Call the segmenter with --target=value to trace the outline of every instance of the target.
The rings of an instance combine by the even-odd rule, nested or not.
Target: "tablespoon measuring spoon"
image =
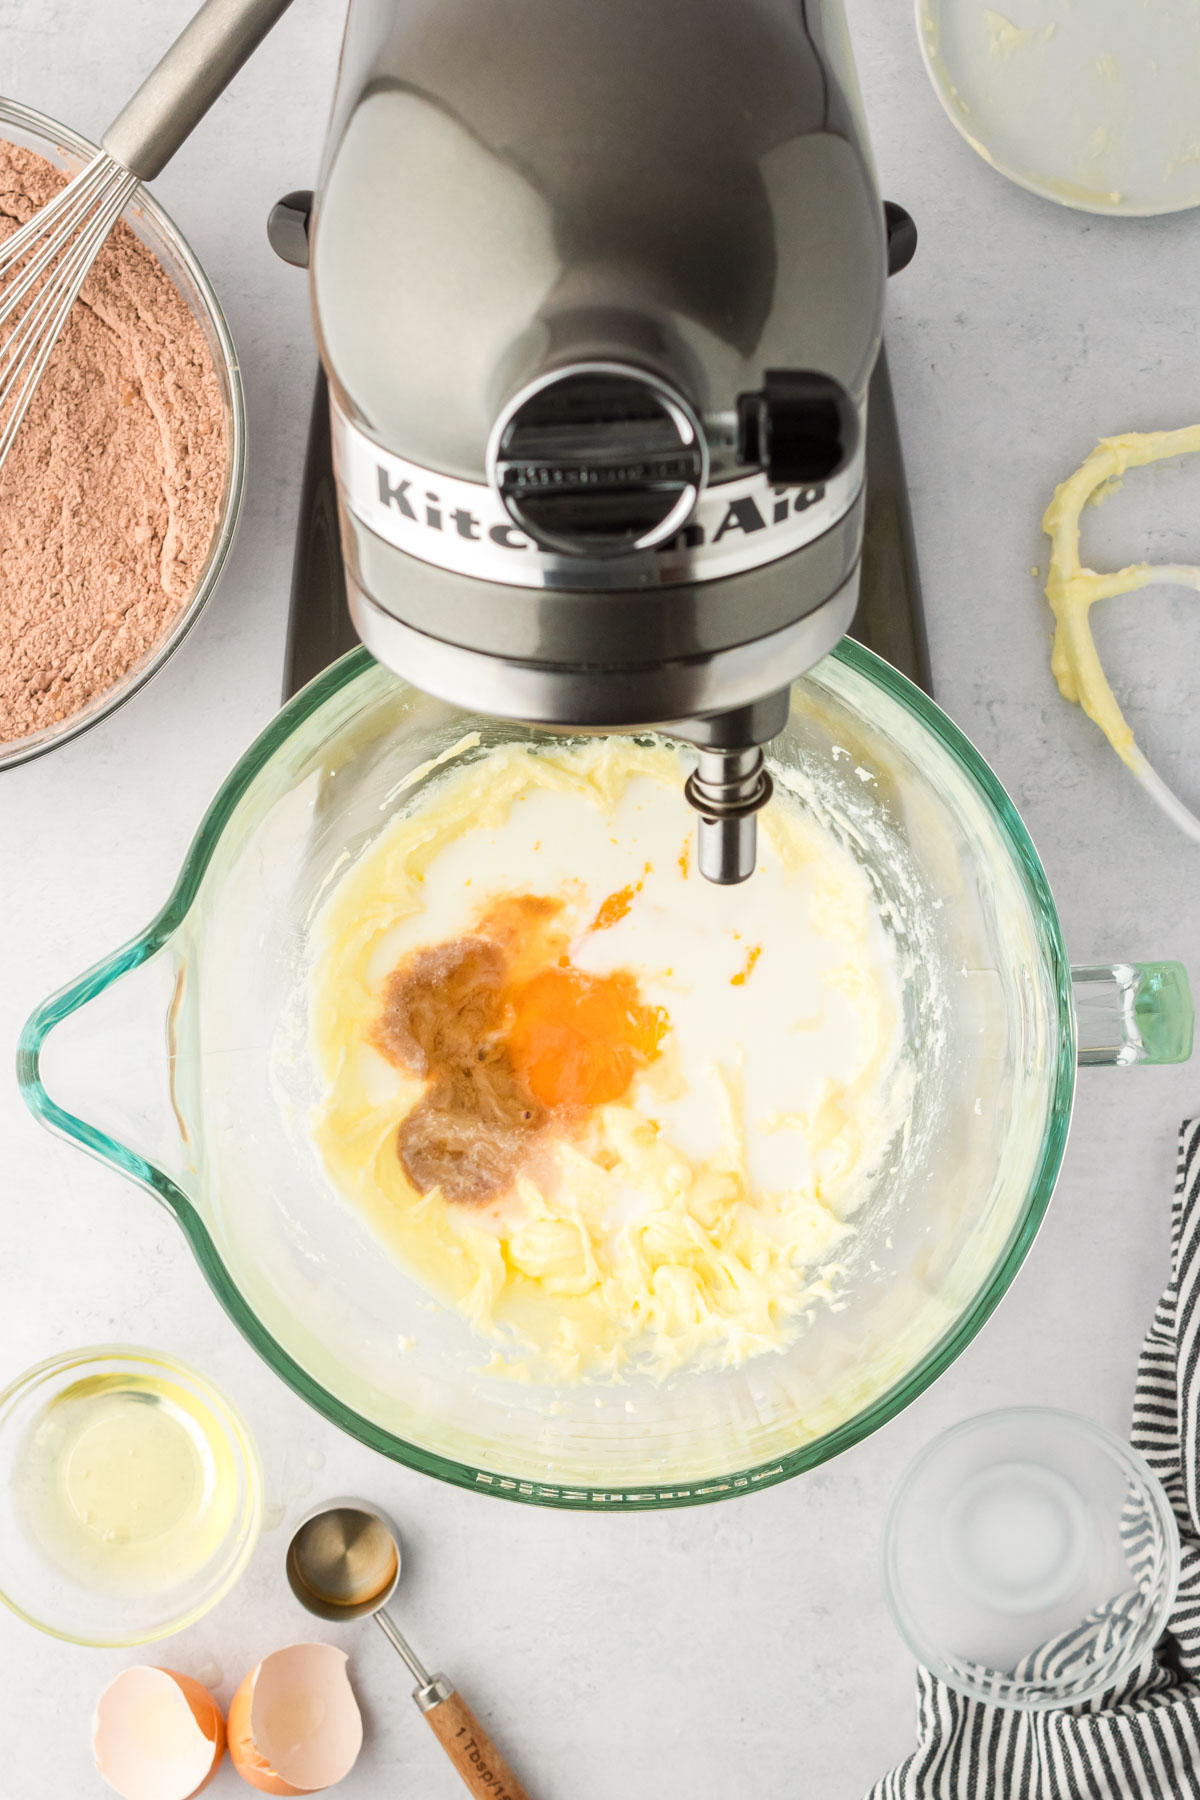
[[[385,1609],[398,1584],[401,1566],[401,1549],[398,1531],[386,1515],[359,1499],[345,1499],[323,1504],[301,1522],[290,1541],[286,1561],[287,1577],[294,1595],[309,1612],[326,1621],[344,1622],[371,1615],[407,1665],[417,1684],[412,1695],[467,1787],[482,1800],[529,1800],[525,1791],[451,1682],[442,1673],[430,1675]]]

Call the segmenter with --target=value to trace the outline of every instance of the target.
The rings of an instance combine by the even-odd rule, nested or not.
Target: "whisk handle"
[[[290,4],[290,0],[207,0],[143,82],[104,135],[103,149],[143,181],[151,179],[163,168]]]

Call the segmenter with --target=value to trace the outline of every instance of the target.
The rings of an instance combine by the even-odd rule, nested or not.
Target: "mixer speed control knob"
[[[860,443],[860,427],[857,407],[848,391],[832,377],[812,371],[769,370],[765,375],[762,391],[738,396],[738,451],[741,462],[762,467],[774,486],[798,486],[829,481],[852,463]]]

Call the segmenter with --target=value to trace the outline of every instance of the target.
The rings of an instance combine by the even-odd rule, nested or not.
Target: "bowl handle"
[[[146,936],[133,942],[44,1002],[25,1023],[18,1050],[16,1076],[25,1102],[42,1124],[143,1185],[178,1213],[189,1206],[196,1168],[173,1094],[174,1032],[185,962],[167,939]]]
[[[1177,1064],[1189,1060],[1193,1048],[1194,1010],[1186,969],[1176,961],[1135,964],[1129,963],[1072,966],[1071,974],[1078,1033],[1078,1060],[1081,1065]]]

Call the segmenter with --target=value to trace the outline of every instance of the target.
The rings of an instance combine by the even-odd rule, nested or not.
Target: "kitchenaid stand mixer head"
[[[755,814],[771,794],[762,748],[784,727],[790,682],[831,650],[855,615],[862,541],[866,393],[880,345],[888,239],[859,109],[840,0],[507,0],[352,0],[325,164],[311,220],[300,223],[327,375],[351,616],[366,647],[421,688],[474,712],[560,728],[665,728],[700,751],[686,794],[699,815],[698,866],[714,882],[741,882],[755,867]]]

